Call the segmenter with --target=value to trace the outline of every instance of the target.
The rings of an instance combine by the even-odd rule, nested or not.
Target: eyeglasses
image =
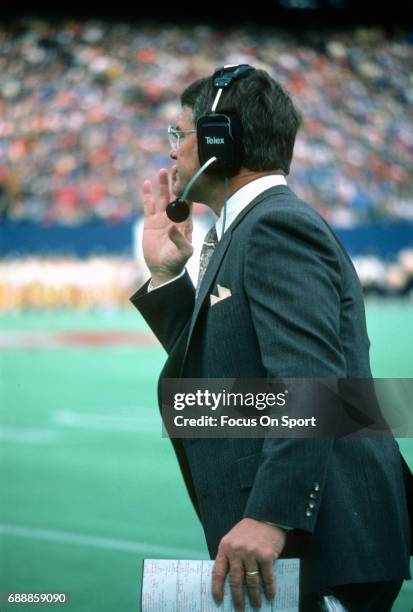
[[[187,134],[192,133],[196,133],[196,129],[190,130],[185,130],[187,131],[177,129],[175,126],[169,125],[167,130],[169,139],[170,146],[174,150],[178,149],[180,143],[180,139]]]

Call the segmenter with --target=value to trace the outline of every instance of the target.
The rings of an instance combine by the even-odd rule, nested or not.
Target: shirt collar
[[[238,190],[227,200],[225,230],[226,231],[243,209],[254,199],[263,192],[272,187],[280,185],[287,185],[286,178],[282,175],[267,175],[256,179],[245,185]],[[218,239],[219,241],[222,236],[223,214],[223,208],[221,214],[216,223],[216,228]]]

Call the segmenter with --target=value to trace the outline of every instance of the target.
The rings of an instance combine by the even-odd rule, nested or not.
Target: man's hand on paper
[[[245,518],[236,524],[221,540],[212,573],[212,595],[217,603],[221,603],[223,599],[225,577],[229,574],[232,597],[235,609],[239,612],[244,612],[244,579],[247,585],[248,593],[252,607],[261,608],[261,581],[267,599],[275,598],[276,588],[273,567],[274,562],[280,555],[285,545],[286,537],[286,531],[281,528],[250,518]],[[252,576],[245,573],[259,571],[259,573]]]

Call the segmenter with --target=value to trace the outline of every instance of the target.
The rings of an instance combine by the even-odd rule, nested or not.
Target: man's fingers
[[[155,199],[153,193],[152,181],[146,179],[143,184],[143,197],[144,211],[146,216],[154,214],[157,212],[165,212],[166,208],[170,201],[171,197],[170,194],[168,169],[162,168],[159,172],[158,178],[159,190],[159,197]]]
[[[167,169],[163,168],[159,172],[158,178],[159,184],[159,201],[156,207],[158,212],[162,212],[166,210],[166,208],[169,203],[171,198],[170,194],[169,183],[169,174]]]
[[[237,612],[244,612],[244,589],[243,585],[244,581],[244,568],[242,563],[240,560],[232,559],[230,565],[230,584],[232,597],[234,606]]]
[[[276,588],[274,571],[273,567],[274,567],[272,562],[262,562],[261,565],[261,576],[263,584],[266,597],[270,600],[274,598],[276,593]]]
[[[143,196],[144,212],[145,216],[148,216],[155,213],[155,206],[153,198],[152,185],[151,180],[145,180],[143,184]]]
[[[228,562],[227,558],[223,555],[218,554],[212,570],[212,594],[214,599],[217,603],[221,603],[223,600],[225,579],[228,571]]]
[[[251,604],[254,608],[260,608],[261,604],[261,588],[260,573],[257,567],[251,567],[245,570],[245,580],[247,585],[247,589],[249,597]],[[254,572],[254,575],[249,575],[249,573]]]

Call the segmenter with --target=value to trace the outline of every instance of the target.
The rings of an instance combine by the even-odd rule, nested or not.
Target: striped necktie
[[[215,248],[218,243],[218,239],[216,229],[214,224],[206,235],[204,241],[201,251],[200,258],[199,272],[196,290],[196,298],[198,295],[200,286],[210,260]]]

